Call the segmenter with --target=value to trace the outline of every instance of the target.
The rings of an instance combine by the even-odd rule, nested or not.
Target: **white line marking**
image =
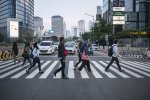
[[[124,78],[131,78],[129,76],[121,72],[118,72],[120,71],[110,66],[109,69],[110,69],[119,75]],[[98,61],[101,63],[106,66],[109,64],[104,63],[106,62]]]
[[[26,79],[32,79],[37,73],[38,75],[39,70],[38,67],[36,70],[26,77]],[[41,67],[41,70],[45,68],[51,61],[49,61],[45,62]]]
[[[50,73],[54,67],[55,67],[58,62],[59,61],[54,61],[48,69],[38,78],[43,79],[47,78],[47,77]]]
[[[129,70],[125,68],[123,68],[125,71],[126,72],[133,76],[137,78],[144,78],[144,77],[140,75]],[[111,64],[114,66],[117,68],[117,65],[115,64]],[[109,63],[109,61],[106,62]],[[123,65],[123,67],[124,67],[124,66]]]
[[[91,64],[90,67],[91,65],[91,70],[93,74],[95,77],[96,78],[103,78]]]
[[[94,61],[91,62],[96,66],[94,67],[97,67],[102,73],[106,74],[109,78],[116,78],[116,76],[115,76],[109,72],[105,72],[104,70],[105,70],[101,65]]]
[[[73,67],[74,69],[74,66],[73,61],[69,61],[68,72],[68,77],[71,78],[75,78]]]

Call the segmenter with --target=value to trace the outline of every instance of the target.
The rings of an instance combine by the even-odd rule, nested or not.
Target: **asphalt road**
[[[69,55],[67,58],[65,74],[71,79],[67,80],[60,79],[60,73],[57,74],[57,77],[54,77],[53,73],[60,65],[57,57],[57,53],[51,55],[40,55],[41,60],[41,64],[44,72],[42,75],[38,73],[38,68],[36,67],[31,70],[29,74],[25,74],[25,70],[28,66],[21,67],[19,62],[18,65],[13,65],[11,61],[0,62],[0,100],[150,100],[150,94],[149,96],[150,90],[150,66],[149,62],[144,62],[140,60],[142,59],[129,57],[123,58],[125,60],[120,62],[121,66],[125,71],[124,73],[120,73],[115,65],[108,70],[111,72],[104,72],[104,69],[110,60],[110,58],[104,55],[98,53],[93,56],[90,56],[92,72],[91,74],[88,74],[85,69],[79,73],[73,70],[74,65],[78,59],[76,55]]]

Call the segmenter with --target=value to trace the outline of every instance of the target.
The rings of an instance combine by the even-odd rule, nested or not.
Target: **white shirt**
[[[34,48],[32,53],[34,57],[32,58],[39,57],[39,49],[35,48]]]
[[[112,45],[113,49],[113,53],[112,57],[116,57],[120,56],[118,50],[117,44],[114,44]]]

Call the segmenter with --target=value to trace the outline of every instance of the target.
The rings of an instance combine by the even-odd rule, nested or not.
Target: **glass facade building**
[[[34,35],[34,0],[0,0],[0,32],[4,34],[5,38],[7,37],[7,19],[10,18],[14,18],[18,20],[19,22],[19,37],[26,37],[30,36],[30,37]]]
[[[126,2],[126,9],[125,7],[126,13],[126,29],[129,30],[143,30],[148,26],[150,25],[150,4],[149,0],[125,0]]]

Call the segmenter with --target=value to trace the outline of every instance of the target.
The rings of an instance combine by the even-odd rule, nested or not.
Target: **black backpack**
[[[113,53],[113,47],[115,46],[117,45],[115,45],[113,46],[112,45],[110,49],[109,47],[108,54],[109,55],[107,56],[112,57]]]

